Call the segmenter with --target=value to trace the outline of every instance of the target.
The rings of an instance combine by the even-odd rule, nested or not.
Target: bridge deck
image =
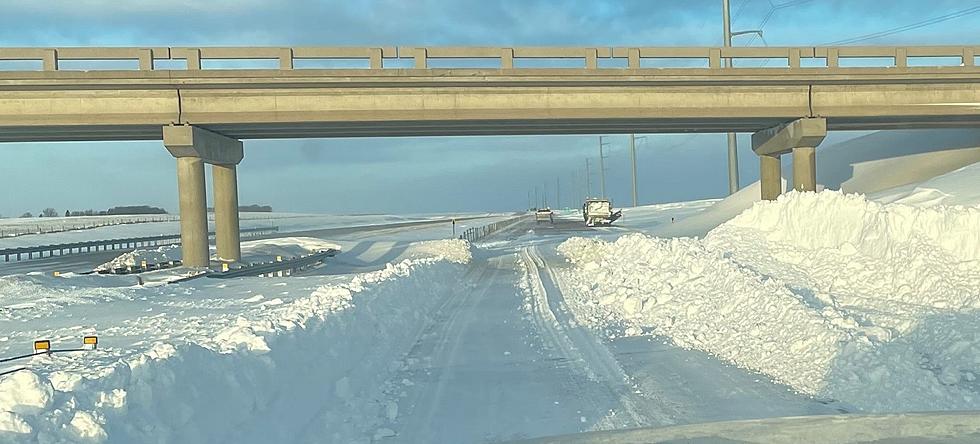
[[[977,47],[710,48],[0,48],[0,60],[31,60],[41,63],[41,71],[0,71],[0,141],[161,139],[161,126],[187,122],[234,138],[556,134],[756,131],[804,116],[825,116],[830,130],[856,130],[974,126],[980,123],[980,68],[975,64]],[[85,71],[58,69],[62,61],[107,59],[138,62],[138,69]],[[294,69],[294,62],[312,58],[365,60],[369,65],[362,69]],[[270,59],[276,62],[274,69],[205,69],[207,59]],[[786,59],[786,68],[725,68],[717,63],[726,57],[739,58],[773,57]],[[582,59],[583,68],[526,68],[514,63],[524,58]],[[705,59],[706,68],[651,68],[642,62],[655,57]],[[500,68],[434,68],[436,60],[491,57]],[[894,66],[847,68],[839,62],[849,57],[888,57]],[[963,66],[910,66],[915,58],[953,57]],[[189,69],[154,69],[160,60],[185,61]],[[412,68],[387,68],[385,63],[409,57]],[[800,67],[807,57],[824,61],[825,67]],[[603,67],[602,61],[620,57],[624,67]]]

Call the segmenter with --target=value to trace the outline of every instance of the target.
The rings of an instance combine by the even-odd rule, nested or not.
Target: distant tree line
[[[118,206],[110,208],[107,210],[96,210],[92,209],[82,210],[65,210],[64,217],[87,216],[126,215],[169,214],[162,208],[145,205],[137,205],[135,206]],[[239,212],[273,212],[272,206],[267,205],[261,205],[253,204],[249,205],[239,206]],[[49,207],[44,209],[38,213],[37,217],[57,217],[59,214],[58,210]],[[24,218],[30,218],[35,217],[33,213],[29,212],[25,212],[19,217]],[[208,207],[208,211],[213,211],[213,207]]]
[[[167,211],[161,208],[144,205],[139,205],[135,206],[119,206],[110,208],[106,210],[96,210],[92,209],[82,210],[65,210],[64,217],[85,216],[125,215],[168,214]],[[44,209],[37,214],[37,217],[56,217],[60,214],[58,210],[49,207]],[[24,218],[31,218],[35,215],[30,212],[25,212],[19,217]]]
[[[271,206],[265,205],[261,205],[254,204],[250,205],[239,205],[239,212],[272,212],[273,210]],[[210,212],[214,211],[214,207],[209,207],[206,209]]]

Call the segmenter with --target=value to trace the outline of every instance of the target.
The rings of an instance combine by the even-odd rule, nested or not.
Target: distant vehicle
[[[621,217],[622,211],[613,212],[611,202],[607,199],[587,199],[583,206],[583,216],[587,226],[608,225]]]
[[[554,223],[553,218],[553,211],[549,208],[542,209],[538,209],[535,213],[535,219],[536,223],[547,222]]]

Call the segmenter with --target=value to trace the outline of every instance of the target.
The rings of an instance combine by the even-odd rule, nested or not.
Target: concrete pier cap
[[[753,151],[760,156],[760,177],[763,200],[775,200],[781,192],[781,175],[779,159],[782,154],[793,152],[793,187],[799,191],[816,191],[816,168],[815,149],[827,135],[826,118],[812,117],[798,119],[778,126],[757,132],[752,137]]]
[[[189,125],[170,125],[163,127],[163,141],[166,148],[177,160],[178,185],[180,208],[180,227],[183,264],[190,267],[205,267],[210,265],[208,245],[206,197],[203,163],[208,163],[213,165],[213,175],[216,241],[219,259],[238,262],[241,258],[236,166],[243,158],[243,145],[241,141]]]

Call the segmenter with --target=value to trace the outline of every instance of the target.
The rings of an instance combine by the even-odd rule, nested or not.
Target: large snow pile
[[[0,356],[17,353],[11,344],[29,344],[32,338],[47,337],[57,346],[72,343],[84,334],[100,334],[100,351],[36,357],[26,362],[28,369],[0,378],[0,442],[368,442],[397,406],[379,405],[374,400],[383,398],[384,383],[398,368],[391,358],[406,350],[437,305],[452,293],[469,257],[469,246],[465,241],[445,240],[418,244],[426,254],[389,265],[376,272],[344,276],[211,282],[205,278],[177,286],[96,288],[84,279],[108,279],[100,284],[116,282],[112,276],[63,279],[40,276],[0,277]]]
[[[340,246],[335,243],[308,237],[284,237],[242,242],[241,249],[243,262],[264,262],[275,260],[278,255],[287,258],[305,255],[318,251],[332,249],[341,250]],[[121,255],[110,261],[98,266],[96,270],[110,269],[138,265],[144,260],[150,263],[159,263],[182,259],[179,245],[166,245],[154,247],[139,248]],[[218,260],[215,247],[211,246],[211,255],[213,260]]]
[[[959,169],[930,179],[923,182],[894,188],[869,195],[869,197],[879,202],[896,203],[919,206],[951,205],[980,206],[980,161]]]
[[[918,207],[870,202],[861,196],[829,191],[818,193],[788,193],[775,202],[763,202],[710,232],[705,239],[663,239],[634,234],[610,242],[575,238],[558,247],[575,266],[561,276],[573,289],[568,296],[579,317],[594,327],[618,326],[626,334],[649,332],[666,336],[681,346],[704,350],[743,367],[760,371],[807,394],[837,399],[868,411],[894,411],[980,408],[980,367],[975,358],[980,351],[980,207]]]

